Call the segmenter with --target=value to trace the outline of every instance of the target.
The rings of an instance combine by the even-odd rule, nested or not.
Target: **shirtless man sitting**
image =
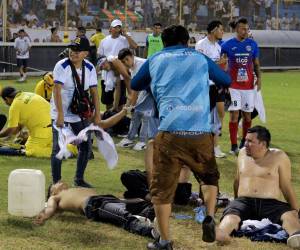
[[[144,236],[147,236],[155,239],[159,237],[158,233],[149,222],[154,219],[155,214],[151,203],[141,199],[127,200],[121,200],[111,195],[98,195],[94,189],[88,188],[68,188],[67,184],[61,181],[49,186],[47,206],[35,219],[34,223],[38,225],[42,224],[57,212],[67,211],[80,213],[85,215],[89,219],[96,221],[107,222],[123,228],[128,231],[134,233]]]
[[[230,235],[233,231],[238,229],[241,222],[248,219],[260,220],[267,217],[272,223],[281,224],[289,235],[287,243],[289,247],[300,248],[300,225],[298,217],[299,208],[294,190],[291,181],[291,164],[287,155],[282,151],[278,149],[269,148],[271,136],[268,130],[261,126],[256,126],[247,130],[245,147],[239,152],[237,174],[234,183],[234,188],[235,200],[230,203],[223,213],[220,224],[216,232],[216,240],[222,243],[229,243],[231,239]],[[287,203],[279,201],[282,193]]]

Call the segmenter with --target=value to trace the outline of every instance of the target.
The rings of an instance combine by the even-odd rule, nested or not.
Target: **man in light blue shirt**
[[[210,242],[215,241],[215,223],[213,218],[215,209],[217,190],[219,175],[213,151],[213,139],[211,134],[209,92],[209,77],[217,85],[229,86],[231,78],[206,56],[188,47],[189,33],[183,26],[177,25],[168,26],[163,32],[162,37],[165,48],[148,59],[137,74],[132,80],[131,85],[132,89],[139,91],[150,87],[157,104],[160,123],[159,132],[155,139],[154,148],[154,167],[152,171],[150,190],[158,224],[161,235],[160,240],[147,245],[148,249],[172,249],[169,233],[169,219],[171,212],[171,205],[177,185],[179,175],[182,165],[188,166],[193,172],[198,182],[203,181],[204,201],[207,207],[207,215],[203,223],[203,241]]]

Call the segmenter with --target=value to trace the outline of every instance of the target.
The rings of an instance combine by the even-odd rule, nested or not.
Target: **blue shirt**
[[[209,90],[209,77],[214,81],[216,85],[230,86],[231,78],[213,62],[202,54],[191,48],[179,45],[165,48],[148,59],[143,65],[139,71],[131,81],[131,88],[138,91],[145,89],[150,86],[159,111],[160,131],[182,131],[205,132],[211,132],[210,117]]]

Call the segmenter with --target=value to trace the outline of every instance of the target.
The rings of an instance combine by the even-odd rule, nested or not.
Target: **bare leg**
[[[223,120],[225,116],[225,113],[224,102],[217,102],[216,104],[219,118],[221,122],[222,127],[223,125]]]
[[[219,243],[223,244],[227,244],[230,243],[231,239],[230,234],[231,234],[233,230],[237,230],[239,226],[240,221],[241,221],[240,217],[236,215],[231,214],[225,216],[216,230],[216,239]]]
[[[204,204],[206,205],[207,211],[207,215],[214,217],[215,212],[216,200],[218,191],[218,187],[217,186],[207,185],[203,185],[201,186],[204,200]]]
[[[158,225],[161,239],[164,240],[170,240],[169,227],[169,218],[171,214],[171,204],[154,204],[154,207]]]
[[[187,183],[189,181],[191,173],[191,171],[187,166],[183,165],[183,167],[181,169],[178,183]]]
[[[148,184],[150,185],[151,181],[152,171],[154,163],[153,162],[153,148],[154,140],[152,139],[148,141],[147,146],[145,152],[144,160],[145,162],[145,169],[147,173]]]
[[[290,235],[294,234],[295,232],[300,231],[300,225],[298,217],[298,213],[294,210],[293,211],[289,211],[285,213],[281,216],[282,226],[287,232]]]

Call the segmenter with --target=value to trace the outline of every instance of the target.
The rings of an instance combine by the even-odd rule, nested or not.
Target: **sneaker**
[[[239,146],[239,149],[242,149],[244,147],[245,143],[245,138],[242,138]]]
[[[239,150],[237,144],[233,144],[231,147],[231,151],[230,149],[229,154],[234,155],[236,155],[237,156],[239,152]]]
[[[290,236],[287,241],[287,245],[292,248],[298,248],[299,250],[300,246],[300,231],[297,231],[297,232]]]
[[[203,222],[202,227],[203,232],[202,239],[205,242],[214,242],[216,238],[215,226],[215,222],[212,216],[206,216]]]
[[[88,183],[83,180],[74,180],[74,186],[78,187],[89,188],[93,188],[93,186],[92,185]]]
[[[226,154],[221,151],[220,146],[216,146],[215,148],[214,146],[214,153],[216,158],[222,158],[226,157]]]
[[[168,242],[167,244],[163,245],[158,241],[160,240],[157,240],[153,242],[147,244],[147,249],[150,250],[173,250],[172,243],[173,242]]]
[[[119,147],[126,148],[130,147],[134,145],[134,142],[133,141],[128,139],[129,138],[125,138],[123,139],[117,144],[115,145]]]
[[[137,142],[135,146],[134,145],[133,150],[140,151],[144,150],[146,147],[146,143],[142,142]]]
[[[24,82],[25,80],[24,76],[20,78],[16,81],[19,82]]]
[[[148,218],[141,216],[137,215],[133,215],[133,217],[137,218],[143,225],[148,226],[152,226],[152,224],[149,218]]]

